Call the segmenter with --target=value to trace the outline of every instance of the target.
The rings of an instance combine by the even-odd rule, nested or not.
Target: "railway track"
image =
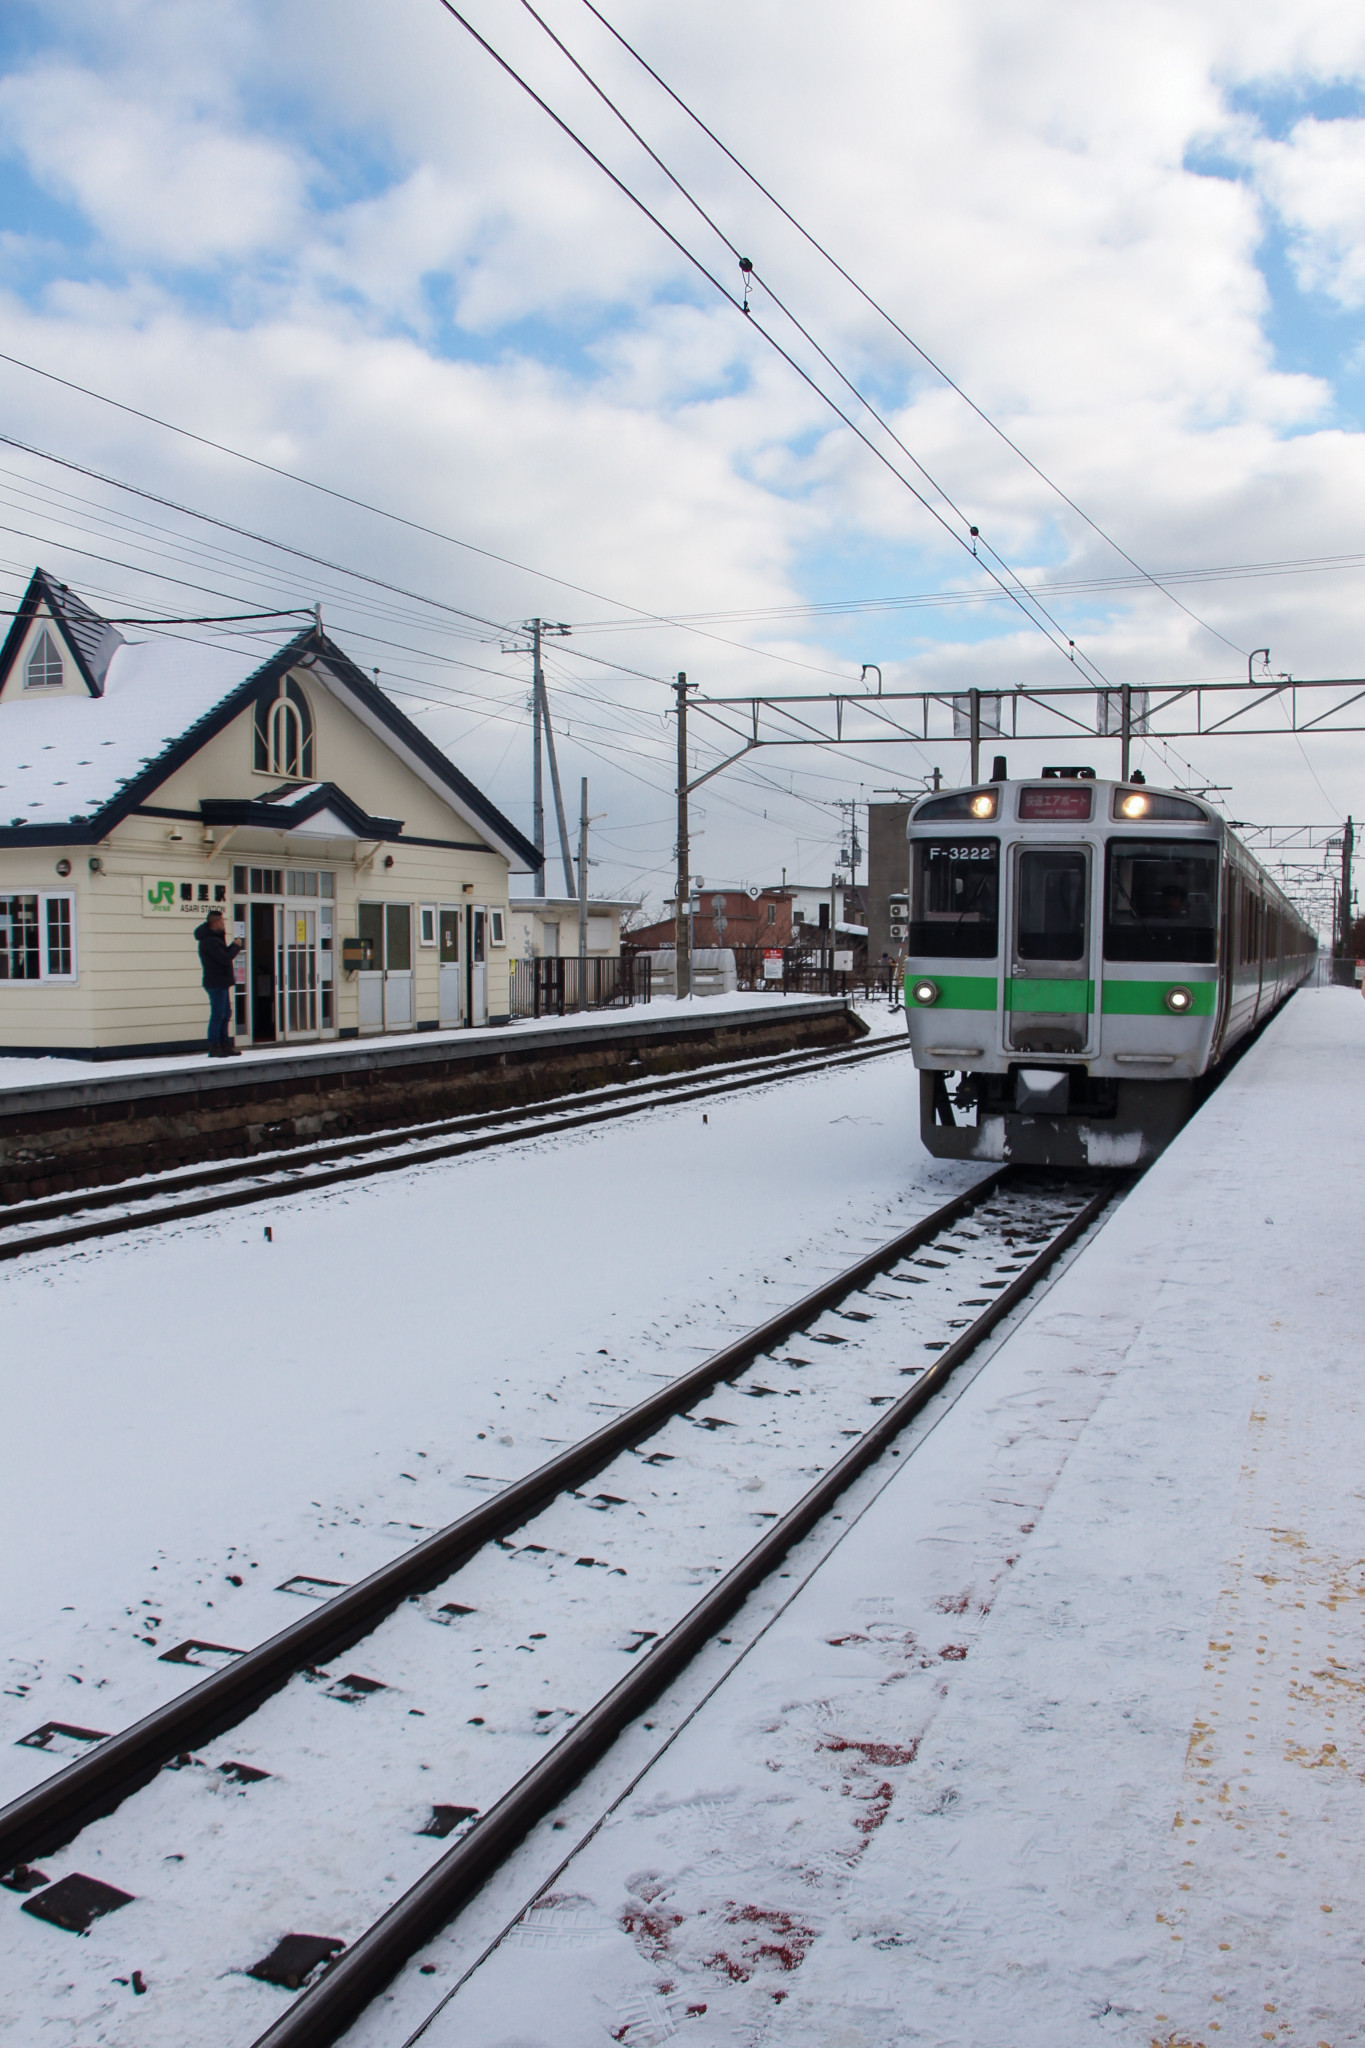
[[[624,1118],[655,1108],[700,1100],[906,1053],[909,1041],[892,1037],[867,1046],[820,1049],[744,1061],[723,1068],[604,1088],[559,1106],[532,1105],[464,1116],[351,1140],[338,1140],[214,1166],[174,1171],[114,1185],[80,1189],[0,1208],[0,1261],[261,1202],[279,1195],[310,1191]]]
[[[1005,1167],[354,1586],[347,1587],[122,1733],[107,1737],[0,1812],[8,1945],[24,1982],[11,1996],[16,2025],[40,2032],[58,1985],[64,2011],[106,2040],[153,2048],[182,2042],[190,2010],[197,2039],[274,2048],[318,2048],[337,2039],[415,1950],[458,1912],[522,1839],[836,1504],[985,1339],[1092,1225],[1123,1183],[1064,1183]],[[92,1940],[73,1951],[83,1915]]]

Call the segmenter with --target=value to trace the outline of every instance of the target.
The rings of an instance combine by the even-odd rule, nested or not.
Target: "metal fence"
[[[513,961],[510,979],[510,1012],[515,1020],[572,1014],[579,1011],[650,1003],[652,962],[646,957],[628,954],[609,957],[592,957],[581,961],[575,956]]]

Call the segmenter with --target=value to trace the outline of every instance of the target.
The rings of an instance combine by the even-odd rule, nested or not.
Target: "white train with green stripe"
[[[1129,782],[1099,781],[1089,768],[1047,768],[1037,778],[1011,781],[1001,758],[989,783],[921,799],[911,814],[909,893],[892,903],[893,928],[905,927],[907,1020],[920,1078],[923,1143],[935,1156],[1081,1167],[1132,1167],[1154,1158],[1191,1113],[1210,1074],[1311,972],[1317,948],[1314,932],[1222,818],[1194,797]]]

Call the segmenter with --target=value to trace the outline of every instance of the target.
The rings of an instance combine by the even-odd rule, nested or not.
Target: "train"
[[[892,898],[892,931],[903,942],[905,1015],[919,1077],[922,1139],[932,1156],[1073,1168],[1134,1168],[1153,1160],[1187,1119],[1224,1062],[1314,969],[1317,935],[1223,817],[1192,794],[1149,786],[1140,775],[1109,782],[1086,767],[1044,768],[1038,776],[1012,780],[999,756],[988,782],[923,797],[910,813],[908,892]]]

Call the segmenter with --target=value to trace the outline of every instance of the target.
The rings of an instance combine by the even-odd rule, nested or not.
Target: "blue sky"
[[[578,647],[663,678],[683,665],[717,689],[827,684],[873,659],[909,687],[1057,678],[1057,655],[1001,604],[756,620],[707,641],[664,620],[967,587],[976,566],[431,3],[231,0],[210,15],[153,0],[13,8],[0,21],[0,349],[556,577],[522,573],[341,507],[0,366],[0,418],[26,439],[501,622],[541,610],[579,623]],[[686,16],[644,0],[619,17],[659,67],[1035,461],[1152,570],[1362,553],[1365,497],[1365,42],[1346,11],[1153,5],[1136,17],[1042,5],[954,14],[874,0],[837,33],[813,0],[737,15],[706,0]],[[1124,565],[839,283],[570,0],[554,0],[551,19],[1004,557],[1030,577],[1102,577]],[[385,619],[345,576],[327,586],[329,616],[422,707],[432,729],[521,804],[520,673],[494,636],[456,648],[428,607],[393,602]],[[1186,586],[1184,599],[1239,648],[1271,643],[1296,674],[1357,666],[1365,579],[1345,569],[1326,576]],[[1114,682],[1235,672],[1238,657],[1161,598],[1137,592],[1056,600],[1057,617]],[[477,0],[480,26],[729,283],[734,259],[686,211],[508,0]],[[578,704],[583,742],[620,818],[654,816],[667,777],[658,685],[622,678]],[[783,835],[838,837],[828,803],[908,768],[802,760],[796,808],[762,822],[763,785],[730,784],[736,863],[776,859]],[[43,536],[2,549],[10,589],[32,553],[95,545],[79,522],[129,510],[95,486],[62,525],[14,501],[0,517]],[[254,600],[297,601],[307,574],[260,547],[204,577]],[[1243,777],[1265,807],[1328,802],[1312,775],[1268,757]],[[107,597],[167,597],[126,529]],[[564,587],[578,584],[656,621],[593,639],[610,607]]]

